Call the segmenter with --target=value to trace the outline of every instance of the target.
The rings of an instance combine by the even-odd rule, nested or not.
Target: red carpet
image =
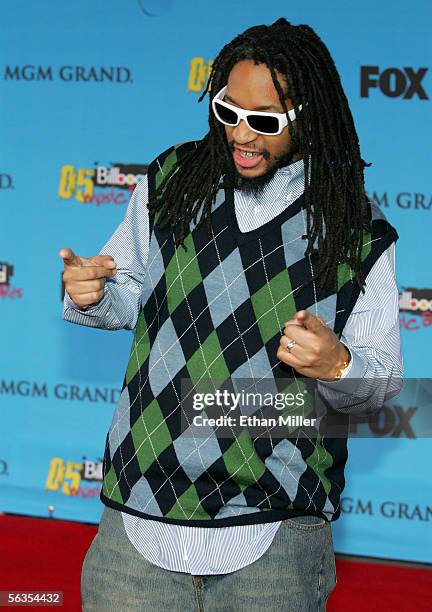
[[[0,539],[2,554],[0,558],[0,590],[64,591],[64,605],[59,609],[69,612],[80,612],[80,574],[83,558],[97,531],[96,527],[73,522],[4,515],[0,515]],[[337,564],[338,584],[331,596],[327,608],[327,612],[370,612],[378,611],[405,612],[432,612],[432,570],[338,559]],[[45,607],[31,608],[24,606],[19,609],[53,610],[57,608]]]

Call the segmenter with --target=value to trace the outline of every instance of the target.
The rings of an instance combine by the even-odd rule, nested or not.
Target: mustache
[[[271,156],[270,152],[266,149],[265,148],[261,150],[256,149],[256,152],[262,154],[264,158],[264,159],[269,160]],[[234,152],[235,146],[234,140],[230,140],[232,141],[228,141],[228,146],[231,152]],[[250,147],[248,148],[254,149],[254,147]]]

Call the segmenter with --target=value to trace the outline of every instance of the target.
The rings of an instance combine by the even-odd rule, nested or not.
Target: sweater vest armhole
[[[395,228],[387,221],[383,218],[372,220],[371,248],[369,252],[362,262],[362,271],[365,279],[378,259],[391,244],[396,242],[399,237]],[[338,293],[336,311],[337,312],[334,329],[334,332],[340,337],[360,294],[361,289],[358,284],[356,279],[354,278],[344,284],[340,289]]]

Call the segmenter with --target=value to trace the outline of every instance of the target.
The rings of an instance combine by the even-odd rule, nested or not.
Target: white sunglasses
[[[249,129],[259,134],[270,135],[279,135],[289,122],[285,113],[276,113],[252,111],[243,109],[232,105],[223,100],[227,87],[226,85],[215,95],[212,101],[212,108],[216,117],[221,123],[231,126],[237,126],[241,119],[245,121]],[[296,117],[295,110],[293,109],[288,111],[288,116],[292,122]],[[299,105],[298,110],[300,111],[303,105]]]

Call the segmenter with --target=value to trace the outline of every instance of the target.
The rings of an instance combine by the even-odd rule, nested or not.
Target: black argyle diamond
[[[145,472],[144,475],[148,481],[153,492],[156,500],[163,514],[167,514],[175,504],[177,500],[190,486],[190,480],[184,470],[180,465],[173,445],[171,444],[165,449]]]
[[[196,479],[194,483],[202,506],[209,515],[213,517],[217,514],[221,506],[225,504],[230,499],[241,493],[241,489],[234,480],[232,480],[226,468],[224,460],[221,457],[209,467],[208,470]]]

